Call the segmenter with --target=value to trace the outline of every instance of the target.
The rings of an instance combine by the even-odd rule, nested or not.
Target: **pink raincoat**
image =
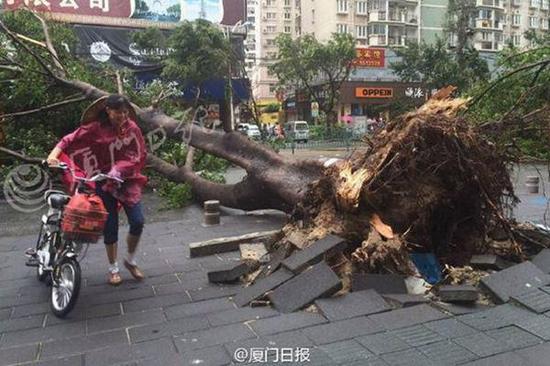
[[[95,121],[83,125],[73,132],[63,137],[56,146],[63,151],[73,164],[85,172],[88,177],[92,176],[100,172],[121,178],[125,182],[120,186],[113,181],[107,181],[102,189],[110,193],[122,203],[132,206],[140,201],[143,187],[148,179],[140,173],[145,164],[146,154],[145,143],[140,129],[134,121],[128,120],[118,129],[110,123]]]

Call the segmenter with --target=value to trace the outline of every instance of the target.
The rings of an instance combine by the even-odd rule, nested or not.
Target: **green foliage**
[[[323,44],[316,40],[314,36],[307,34],[293,40],[290,35],[282,33],[275,39],[278,50],[276,61],[269,68],[271,72],[277,75],[280,87],[287,90],[306,90],[315,101],[319,103],[320,110],[327,114],[332,112],[339,98],[340,87],[347,78],[351,70],[351,63],[355,56],[355,42],[352,36],[348,34],[333,34],[330,40]]]
[[[343,139],[348,137],[349,133],[347,133],[346,126],[339,123],[334,125],[329,128],[327,128],[326,124],[322,124],[310,126],[309,130],[310,132],[310,138],[313,140],[322,140]]]
[[[271,103],[264,107],[262,111],[264,113],[273,113],[278,112],[280,108],[280,104],[278,103]]]
[[[401,80],[407,82],[420,82],[431,90],[440,88],[449,85],[453,85],[458,87],[459,91],[464,91],[476,83],[484,81],[488,79],[489,75],[487,63],[481,58],[476,50],[470,47],[464,49],[464,67],[460,66],[455,54],[449,52],[446,42],[442,39],[437,39],[434,44],[427,44],[423,42],[419,44],[411,43],[407,48],[395,50],[396,54],[402,58],[399,62],[391,63],[391,67]]]
[[[165,199],[164,208],[169,209],[176,208],[180,208],[184,207],[188,205],[192,202],[193,197],[190,184],[184,183],[177,183],[162,179],[160,186],[158,191],[160,196]]]

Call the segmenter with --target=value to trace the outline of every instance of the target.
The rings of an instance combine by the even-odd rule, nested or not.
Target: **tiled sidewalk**
[[[34,236],[0,238],[0,365],[213,365],[239,364],[234,356],[236,351],[246,364],[361,365],[550,365],[550,317],[508,304],[477,313],[454,317],[426,304],[359,317],[330,321],[321,314],[302,312],[282,314],[270,308],[237,308],[230,299],[240,287],[236,285],[220,287],[207,282],[206,272],[224,261],[238,257],[236,253],[189,259],[187,246],[190,242],[281,227],[283,216],[222,216],[223,225],[209,228],[201,227],[199,211],[196,216],[186,215],[186,220],[146,225],[140,259],[147,278],[142,284],[131,280],[126,270],[122,270],[124,282],[118,289],[106,285],[106,261],[103,244],[93,245],[81,264],[85,281],[76,307],[66,320],[57,319],[50,313],[48,301],[49,289],[35,279],[34,268],[24,267],[23,250],[34,243]],[[270,348],[270,362],[263,361],[260,353],[252,353]],[[310,360],[300,364],[297,349]],[[278,363],[273,358],[276,352],[279,357]],[[343,305],[341,314],[347,314]]]

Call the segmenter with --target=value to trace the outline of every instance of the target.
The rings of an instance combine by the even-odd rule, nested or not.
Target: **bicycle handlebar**
[[[110,179],[115,181],[119,183],[124,183],[124,180],[117,177],[111,176],[107,174],[100,173],[93,176],[89,178],[81,177],[76,176],[73,171],[69,166],[69,165],[63,162],[59,162],[57,165],[51,166],[44,161],[43,164],[45,164],[51,169],[70,170],[72,175],[75,180],[82,182],[99,182],[104,181]]]

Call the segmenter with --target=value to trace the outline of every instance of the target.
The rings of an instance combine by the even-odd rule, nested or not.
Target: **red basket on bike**
[[[70,200],[64,209],[62,223],[63,236],[65,240],[70,240],[83,243],[96,243],[103,232],[103,230],[108,214],[100,197],[95,194],[76,193]]]

